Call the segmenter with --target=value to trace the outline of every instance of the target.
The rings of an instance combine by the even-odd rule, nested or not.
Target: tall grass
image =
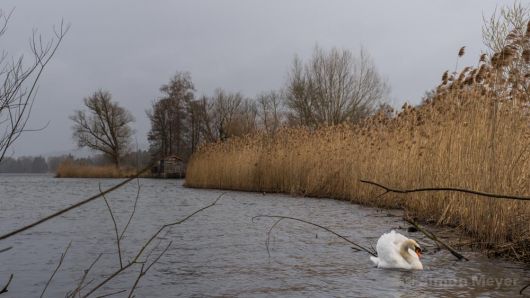
[[[275,135],[260,134],[207,145],[194,154],[188,165],[186,183],[189,187],[199,187],[288,193],[320,197],[330,197],[373,206],[403,208],[422,220],[463,228],[483,246],[501,254],[507,254],[530,262],[530,202],[477,197],[470,194],[438,192],[402,195],[390,193],[380,197],[381,189],[360,183],[358,179],[369,179],[392,187],[407,188],[439,186],[466,188],[501,194],[530,195],[530,111],[527,104],[528,94],[518,89],[512,77],[506,75],[512,61],[502,61],[508,57],[505,53],[487,61],[482,57],[477,68],[466,67],[460,74],[445,74],[432,99],[417,107],[404,106],[401,112],[393,117],[382,112],[357,125],[341,125],[310,130],[305,128],[284,128]]]
[[[136,174],[136,169],[130,168],[122,168],[118,169],[113,165],[92,165],[65,161],[60,164],[57,169],[56,174],[56,178],[119,178],[128,177],[132,176]]]

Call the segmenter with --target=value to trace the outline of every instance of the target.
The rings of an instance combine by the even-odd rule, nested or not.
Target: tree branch
[[[403,219],[413,225],[426,236],[444,247],[459,260],[463,260],[470,261],[466,257],[459,253],[453,248],[449,245],[442,241],[432,233],[421,226],[411,218],[406,218],[406,217]]]
[[[82,297],[87,297],[120,274],[127,269],[132,266],[140,263],[138,260],[146,249],[158,235],[162,232],[167,228],[172,226],[181,224],[183,223],[195,215],[217,204],[220,199],[225,193],[220,194],[216,200],[210,204],[199,209],[188,215],[182,219],[168,224],[163,225],[159,230],[148,239],[129,263],[118,269],[112,273],[106,278],[93,288],[86,294]]]
[[[267,218],[288,219],[301,222],[304,223],[315,226],[335,235],[349,243],[355,246],[355,248],[366,252],[372,255],[373,256],[377,257],[376,252],[374,252],[367,248],[358,244],[335,232],[328,228],[315,223],[310,222],[305,220],[287,216],[271,215],[257,215],[252,218],[252,221],[257,218],[263,218],[261,217]],[[273,227],[277,225],[280,221],[276,221]],[[270,230],[269,233],[270,235]]]
[[[490,193],[472,190],[460,188],[446,187],[433,187],[425,188],[405,189],[401,189],[391,188],[378,183],[366,180],[359,180],[360,182],[373,185],[382,188],[387,192],[401,193],[403,194],[408,193],[421,192],[440,191],[444,191],[459,192],[471,194],[488,197],[495,198],[507,199],[527,201],[530,200],[530,197],[526,196],[507,195]]]
[[[72,205],[43,218],[37,221],[8,233],[0,236],[0,240],[3,240],[20,233],[43,223],[47,221],[79,207],[115,190],[118,189],[133,180],[139,177],[143,173],[149,170],[154,164],[151,164],[138,172],[133,176],[114,186],[109,188],[104,191],[97,194],[89,198]]]
[[[4,287],[0,290],[0,295],[4,293],[8,292],[8,287],[10,284],[12,280],[14,275],[12,274],[11,274],[8,281]]]
[[[68,251],[71,246],[71,243],[73,242],[70,241],[65,250],[61,255],[59,262],[57,266],[48,280],[40,296],[42,298],[49,285],[61,266]]]

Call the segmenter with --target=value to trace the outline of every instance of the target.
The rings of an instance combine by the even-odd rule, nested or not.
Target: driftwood
[[[272,226],[269,230],[267,235],[266,244],[268,253],[269,251],[269,240],[270,234],[272,230],[280,221],[285,219],[292,220],[296,221],[315,226],[337,236],[347,242],[353,245],[355,249],[369,253],[373,256],[377,257],[376,252],[369,249],[356,243],[324,226],[311,222],[301,219],[287,216],[273,215],[257,215],[252,218],[252,222],[253,221],[258,218],[274,218],[278,219]]]

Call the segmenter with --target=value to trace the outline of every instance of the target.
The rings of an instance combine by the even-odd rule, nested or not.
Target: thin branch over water
[[[358,244],[339,234],[328,228],[318,224],[301,219],[287,216],[273,215],[257,215],[252,218],[252,221],[257,218],[273,218],[280,219],[280,220],[287,219],[296,221],[315,226],[335,235],[349,243],[355,246],[355,249],[361,250],[366,252],[372,255],[373,256],[377,257],[377,255],[375,251],[371,251],[370,249]],[[279,223],[279,219],[274,224],[268,233],[268,238],[273,227],[277,225]],[[267,251],[268,249],[268,244],[269,242],[267,238],[266,245],[267,243]]]

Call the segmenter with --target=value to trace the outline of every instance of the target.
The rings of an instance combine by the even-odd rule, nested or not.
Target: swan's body
[[[378,240],[376,248],[378,257],[370,257],[370,258],[378,268],[394,268],[423,270],[423,266],[419,258],[421,254],[421,248],[415,241],[404,236],[392,230],[390,233],[383,234]]]

